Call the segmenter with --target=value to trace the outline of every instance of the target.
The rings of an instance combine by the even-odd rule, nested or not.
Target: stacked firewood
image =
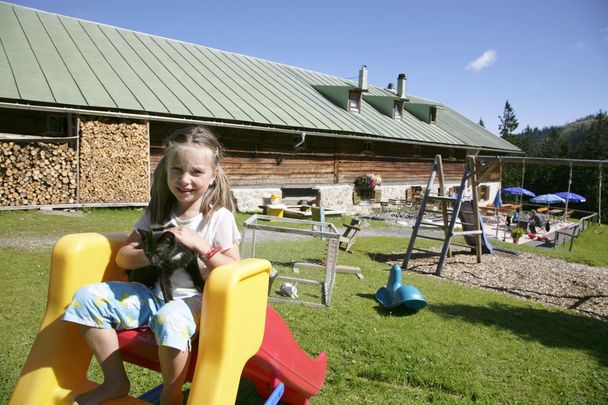
[[[136,122],[119,122],[115,120],[91,119],[81,119],[80,129],[80,203],[105,203],[146,202],[149,198],[149,163],[148,132],[146,123]]]
[[[66,143],[54,143],[32,142],[25,143],[9,142],[1,142],[0,147],[0,206],[46,205],[75,203],[76,199],[77,180],[76,161],[76,151]]]

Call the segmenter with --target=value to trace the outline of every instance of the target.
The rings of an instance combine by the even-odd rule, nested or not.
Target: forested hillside
[[[537,128],[532,129],[528,127],[520,133],[502,136],[504,139],[518,146],[525,152],[525,156],[535,157],[573,159],[608,160],[608,117],[606,112],[601,111],[597,114],[586,117],[561,127]],[[539,194],[567,191],[570,168],[565,166],[545,165],[529,165],[525,167],[524,188]],[[586,197],[588,202],[580,204],[573,204],[573,208],[597,212],[598,208],[600,169],[599,165],[595,167],[573,167],[571,191]],[[521,185],[522,177],[522,164],[508,164],[503,167],[503,182],[505,186]],[[602,223],[608,223],[608,168],[605,164],[602,174]]]

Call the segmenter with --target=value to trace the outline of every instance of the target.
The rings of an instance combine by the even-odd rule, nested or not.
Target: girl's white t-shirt
[[[173,214],[164,227],[181,226],[185,226],[194,230],[209,243],[213,246],[220,248],[222,252],[238,245],[241,239],[234,216],[230,210],[223,207],[213,213],[210,219],[204,224],[204,217],[201,212],[195,217],[186,221],[182,221]],[[179,269],[172,275],[171,280],[174,299],[182,299],[200,294],[187,271],[183,269]],[[150,230],[150,221],[146,211],[134,225],[135,230],[139,229]],[[154,288],[155,295],[162,299],[163,297],[159,282],[157,281]],[[199,267],[203,267],[206,265],[199,259]]]

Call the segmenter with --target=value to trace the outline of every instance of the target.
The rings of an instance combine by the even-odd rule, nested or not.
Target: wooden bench
[[[350,224],[343,224],[345,229],[339,240],[339,248],[344,251],[348,253],[352,253],[351,249],[359,234],[363,225],[363,220],[361,219],[353,218]]]

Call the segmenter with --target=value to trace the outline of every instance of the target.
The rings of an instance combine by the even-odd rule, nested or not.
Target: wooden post
[[[470,178],[470,182],[472,190],[473,221],[475,229],[479,231],[481,228],[479,218],[478,194],[477,185],[478,187],[476,165],[474,156],[467,156],[467,164],[469,168]],[[479,233],[475,235],[476,241],[476,249],[477,263],[481,263],[482,248],[481,243],[483,235]]]
[[[598,200],[598,222],[601,226],[602,223],[601,208],[601,204],[602,198],[601,200],[602,182],[602,164],[600,161],[599,168],[599,181]]]
[[[81,121],[80,116],[77,116],[76,129],[76,158],[75,156],[76,164],[76,202],[80,205],[80,127]]]
[[[442,160],[440,156],[436,160],[438,170],[439,190],[439,196],[445,196],[444,175]],[[444,237],[447,239],[449,231],[449,220],[447,210],[447,201],[443,200],[440,200],[441,207],[444,226],[443,225],[444,233]],[[452,256],[451,248],[448,246],[447,256],[450,257]]]

